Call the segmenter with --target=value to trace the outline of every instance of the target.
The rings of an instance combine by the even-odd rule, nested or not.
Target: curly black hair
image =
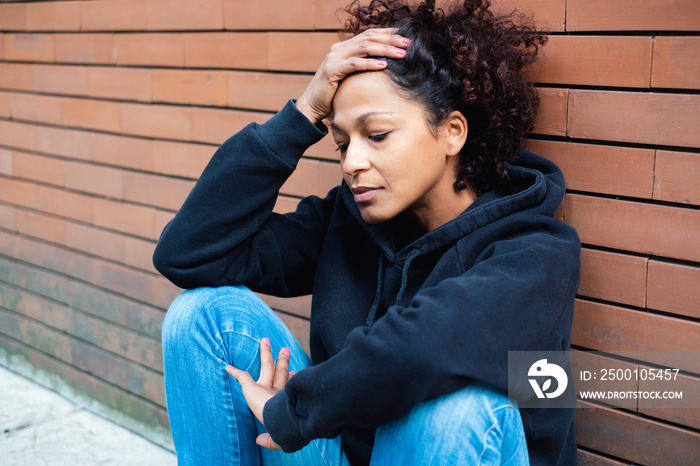
[[[454,187],[458,190],[466,189],[468,184],[480,195],[494,188],[509,191],[508,164],[516,160],[526,135],[533,129],[539,101],[535,88],[523,73],[523,69],[537,61],[539,48],[546,43],[546,36],[540,32],[522,15],[516,12],[506,16],[495,15],[490,9],[490,0],[466,0],[453,6],[447,13],[435,5],[435,0],[427,0],[412,8],[401,0],[373,0],[366,7],[355,1],[344,10],[351,15],[346,24],[346,31],[357,34],[374,27],[395,27],[399,35],[412,39],[404,59],[387,59],[387,70],[393,83],[404,96],[423,105],[427,112],[428,122],[434,129],[440,126],[452,111],[460,111],[468,121],[468,138],[460,154],[459,172]]]

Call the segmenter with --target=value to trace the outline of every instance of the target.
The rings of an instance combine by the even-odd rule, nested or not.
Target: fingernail
[[[402,55],[406,54],[406,50],[398,48],[396,48],[396,52],[401,55]]]
[[[227,365],[226,368],[226,370],[228,370],[234,367],[231,365]]]
[[[384,66],[388,63],[384,60],[377,60],[376,63],[380,66]]]
[[[263,337],[262,342],[265,344],[269,346],[271,346],[271,344],[269,338],[264,338]]]
[[[407,38],[402,38],[402,42],[405,44],[409,44],[411,43],[411,39]]]
[[[289,348],[283,348],[282,352],[283,351],[288,357],[290,355],[290,351]]]
[[[295,371],[290,371],[289,374],[291,376],[295,375],[297,372]]]

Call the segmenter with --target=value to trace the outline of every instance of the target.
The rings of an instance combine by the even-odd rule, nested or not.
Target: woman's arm
[[[407,43],[391,29],[374,29],[333,46],[305,91],[296,103],[290,101],[283,110],[263,125],[251,124],[223,144],[215,154],[177,215],[164,229],[154,254],[154,264],[159,271],[177,285],[184,288],[238,284],[245,284],[261,292],[283,296],[310,294],[316,256],[332,201],[330,197],[323,201],[314,197],[305,199],[294,214],[276,215],[272,211],[279,189],[293,171],[306,148],[321,139],[327,132],[321,121],[332,111],[332,101],[339,83],[347,74],[357,71],[383,69],[387,63],[369,56],[404,57]]]
[[[393,306],[371,328],[361,327],[350,333],[342,350],[327,361],[301,371],[280,391],[266,403],[263,413],[265,424],[274,441],[287,451],[297,450],[313,438],[336,436],[347,426],[377,427],[404,416],[418,403],[457,391],[477,379],[506,392],[508,351],[568,350],[574,301],[579,277],[579,243],[575,232],[562,224],[560,229],[553,219],[550,224],[559,229],[558,234],[534,233],[495,243],[485,251],[484,259],[462,275],[444,280],[437,285],[419,291],[407,306]]]
[[[287,259],[298,258],[300,245],[294,245],[291,240],[311,234],[323,221],[324,202],[317,198],[312,198],[303,203],[294,215],[284,216],[271,214],[280,188],[296,167],[297,162],[305,150],[324,136],[325,132],[314,125],[290,103],[263,125],[251,124],[227,141],[218,149],[185,202],[173,220],[165,228],[154,253],[154,264],[160,272],[180,287],[215,286],[259,281],[261,275],[267,275],[265,287],[285,288],[272,282],[284,280],[279,274],[283,271],[266,269],[265,263],[275,267],[284,262],[277,260],[282,253]],[[310,265],[299,262],[298,267],[303,268]]]

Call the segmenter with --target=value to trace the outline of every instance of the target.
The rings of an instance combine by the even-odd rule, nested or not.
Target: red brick
[[[66,245],[66,233],[65,222],[57,218],[26,211],[18,208],[16,218],[19,232],[23,234],[62,245]]]
[[[342,173],[338,163],[333,163],[319,162],[319,175],[318,188],[317,192],[320,197],[324,197],[330,190],[341,183],[342,179]]]
[[[526,148],[545,157],[554,162],[561,168],[565,176],[567,188],[574,190],[646,198],[651,198],[654,175],[654,150],[587,144],[537,140],[527,140],[525,144]]]
[[[36,126],[36,150],[45,153],[67,157],[87,159],[90,157],[89,133],[83,131],[52,127]]]
[[[549,31],[563,31],[564,27],[566,7],[566,0],[493,0],[494,12],[501,14],[509,14],[515,9],[528,15],[532,15],[535,25],[539,29],[545,29]]]
[[[13,167],[13,152],[9,150],[4,149],[0,149],[0,173],[5,175],[12,176],[14,172]]]
[[[598,407],[592,403],[580,402],[575,418],[576,436],[579,446],[638,464],[692,466],[695,462],[697,447],[700,442],[700,434],[692,431],[608,408]]]
[[[655,31],[695,31],[700,30],[700,4],[695,0],[675,0],[671,3],[652,0],[567,0],[566,9],[566,31],[622,31],[629,30],[638,31],[642,30]]]
[[[122,108],[120,103],[115,102],[87,99],[65,99],[63,103],[64,113],[64,123],[66,126],[115,132],[120,132],[122,129]]]
[[[30,94],[23,94],[17,93],[11,95],[12,118],[16,120],[21,120],[58,125],[62,124],[63,120],[62,109],[62,98]]]
[[[81,2],[71,1],[53,1],[47,2],[28,3],[26,7],[27,29],[30,30],[53,31],[79,30],[81,26],[82,18]]]
[[[654,199],[700,205],[700,186],[697,182],[700,178],[700,154],[696,153],[674,152],[658,150],[656,154],[655,179],[654,186]]]
[[[27,29],[27,23],[26,4],[22,3],[23,4],[0,4],[0,29],[4,31],[23,31]]]
[[[87,68],[79,66],[39,65],[33,65],[33,89],[40,92],[73,95],[85,95],[88,87],[88,72]]]
[[[313,145],[306,151],[304,155],[309,157],[326,159],[333,161],[339,161],[339,156],[337,150],[336,152],[337,147],[331,135],[329,134],[321,139],[320,141]]]
[[[204,169],[206,165],[216,150],[215,146],[164,141],[155,141],[153,150],[154,160],[154,172],[162,174],[193,179],[197,179]]]
[[[8,35],[4,33],[0,33],[0,60],[4,60],[5,58],[4,43],[5,45],[5,36]]]
[[[700,361],[690,353],[684,353],[689,357],[681,358],[673,352],[685,352],[700,351],[700,339],[696,338],[700,330],[700,323],[687,320],[653,314],[600,303],[576,300],[572,333],[572,344],[589,349],[610,352],[642,352],[646,362],[678,368],[685,371],[696,372],[700,369]],[[642,357],[638,353],[635,357]]]
[[[541,88],[538,91],[540,98],[540,107],[534,130],[535,133],[541,134],[561,136],[566,135],[567,127],[567,102],[569,89]]]
[[[340,38],[337,33],[281,32],[270,32],[269,37],[268,52],[268,69],[274,70],[315,72],[334,43],[339,42]]]
[[[156,232],[155,238],[158,238],[165,227],[173,218],[176,212],[168,212],[156,209],[155,233]]]
[[[187,67],[200,68],[226,68],[249,69],[265,69],[267,65],[268,37],[267,33],[193,33],[185,35],[185,59]]]
[[[15,215],[15,208],[8,206],[4,205],[0,205],[0,225],[3,229],[16,232],[17,230]],[[3,152],[7,152],[0,149],[0,167],[2,166]],[[0,168],[0,172],[2,172],[2,168]]]
[[[578,294],[583,296],[642,307],[646,304],[645,300],[647,277],[647,265],[648,259],[639,257],[593,250],[584,248],[581,254],[581,283],[579,287]]]
[[[39,193],[38,186],[34,183],[12,179],[4,179],[2,183],[0,183],[0,198],[3,202],[20,206],[33,207],[37,205],[39,201]]]
[[[700,42],[700,37],[654,37],[652,76],[651,74],[651,87],[672,88],[700,89]]]
[[[4,43],[4,59],[10,61],[30,61],[53,62],[55,57],[54,36],[49,34],[23,34],[5,34]]]
[[[179,103],[184,104],[226,106],[228,102],[228,74],[224,71],[176,70],[153,70],[153,100],[157,102]]]
[[[569,94],[568,135],[572,137],[653,144],[694,147],[700,147],[700,132],[695,130],[700,122],[700,95],[597,91],[571,90]]]
[[[262,113],[252,112],[243,112],[227,110],[194,108],[192,111],[192,138],[194,141],[210,143],[219,145],[246,126],[251,122],[264,123],[271,115]]]
[[[168,66],[181,67],[185,65],[185,34],[160,33],[156,34],[134,33],[116,35],[117,59],[117,64],[122,65],[149,66]]]
[[[11,116],[11,98],[13,94],[8,92],[4,92],[0,91],[0,118],[5,118],[9,119]]]
[[[649,87],[652,58],[652,39],[648,37],[565,36],[552,35],[543,50],[541,61],[528,73],[535,82],[574,85],[616,86],[627,87]]]
[[[34,125],[0,120],[0,134],[2,134],[2,143],[3,145],[19,149],[34,150],[36,146],[36,133]]]
[[[278,0],[223,0],[224,16],[224,25],[226,29],[242,30],[297,29],[312,29],[314,20],[314,0],[287,0],[281,9]]]
[[[628,463],[621,462],[613,459],[590,452],[583,450],[579,449],[577,457],[577,466],[628,466]]]
[[[64,63],[107,64],[115,64],[117,51],[115,35],[102,33],[98,34],[80,33],[82,34],[72,34],[55,34],[56,61]],[[87,4],[96,2],[85,2]]]
[[[135,205],[111,200],[95,198],[93,201],[94,209],[94,224],[101,227],[123,232],[127,233],[147,239],[157,239],[160,231],[156,237],[155,230],[155,209],[148,207]]]
[[[147,2],[140,0],[94,0],[82,2],[82,28],[85,30],[106,31],[131,30],[145,30],[147,27]]]
[[[88,92],[91,97],[126,100],[132,100],[150,102],[153,94],[152,87],[152,74],[151,70],[105,67],[90,67],[88,74]]]
[[[15,177],[29,179],[34,181],[61,186],[65,186],[65,174],[64,161],[62,160],[49,157],[35,155],[19,152],[14,152],[12,161],[13,173]]]
[[[274,212],[282,214],[296,211],[299,199],[282,195],[278,195],[274,208]]]
[[[700,268],[651,260],[649,264],[649,273],[647,293],[647,304],[649,308],[696,318],[700,318],[700,286]]]
[[[5,89],[22,90],[33,90],[34,82],[34,71],[32,65],[22,64],[18,64],[0,63],[0,87]]]
[[[62,189],[45,186],[38,186],[38,200],[35,208],[44,212],[88,223],[93,221],[93,198],[85,195],[66,191]]]
[[[77,162],[66,161],[65,164],[66,175],[65,173],[66,185],[69,189],[94,194],[120,199],[124,197],[124,174],[122,170]]]
[[[21,357],[43,372],[51,373],[65,381],[74,390],[96,400],[100,403],[110,406],[119,406],[121,411],[139,422],[157,429],[167,429],[167,418],[164,409],[135,395],[131,394],[120,388],[97,379],[93,376],[77,369],[72,366],[45,355],[39,351],[29,347],[13,339],[9,339],[0,336],[0,343],[10,353]]]
[[[125,237],[125,255],[118,261],[124,263],[154,274],[158,273],[153,265],[152,259],[156,242],[129,237]],[[162,364],[162,359],[157,363]]]
[[[688,408],[689,403],[685,400],[670,401],[661,405],[658,400],[651,400],[643,398],[639,400],[639,412],[647,416],[669,421],[679,425],[691,427],[696,429],[700,428],[700,408]],[[675,392],[682,392],[686,398],[691,394],[696,394],[700,393],[700,380],[699,378],[682,374],[677,374],[672,382],[664,381],[643,379],[639,381],[639,390],[648,392],[671,389]],[[654,373],[658,373],[658,368],[655,368],[642,366],[640,370],[654,371]],[[680,407],[674,407],[674,404],[681,405]]]
[[[189,181],[147,174],[132,172],[126,172],[124,175],[124,198],[131,201],[177,211],[182,205],[185,199],[192,189],[194,185],[194,181]]]
[[[218,30],[223,29],[223,11],[222,0],[191,0],[184,2],[177,0],[148,0],[147,6],[148,30]]]
[[[123,132],[127,134],[149,137],[190,140],[192,135],[191,120],[191,111],[189,108],[170,106],[153,105],[131,104],[123,104],[122,111],[122,116]]]
[[[351,3],[345,0],[326,0],[319,2],[314,2],[314,29],[344,29],[348,14],[344,12],[344,8]]]
[[[111,165],[147,171],[153,171],[155,166],[154,163],[154,146],[155,142],[152,140],[115,135],[95,133],[91,132],[89,135],[89,153],[87,159]]]
[[[279,111],[290,98],[299,98],[311,80],[311,76],[288,74],[274,74],[259,72],[230,71],[229,75],[228,88],[228,106],[233,107],[260,110]]]
[[[311,299],[310,296],[306,296],[291,298],[281,298],[268,295],[258,294],[268,305],[274,309],[283,311],[300,317],[309,318],[310,314]]]
[[[296,169],[293,173],[280,189],[280,193],[287,195],[304,197],[309,195],[315,194],[319,191],[318,186],[318,169],[319,161],[311,160],[302,158],[299,162]]]
[[[621,378],[613,380],[599,380],[601,368],[604,368],[615,373],[619,370],[623,371],[623,375],[627,370],[631,374],[635,370],[639,371],[639,364],[619,359],[613,355],[609,357],[603,353],[573,350],[569,353],[572,373],[576,374],[583,370],[590,370],[597,375],[587,380],[576,379],[575,388],[577,393],[596,391],[637,391],[638,381],[631,377],[629,379]],[[637,400],[631,398],[606,400],[607,404],[632,411],[637,411]]]
[[[687,260],[700,261],[700,248],[695,247],[700,243],[700,218],[695,210],[675,207],[648,204],[567,194],[565,216],[566,222],[575,227],[583,243]]]

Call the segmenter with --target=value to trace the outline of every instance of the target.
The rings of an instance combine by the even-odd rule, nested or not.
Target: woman
[[[518,409],[506,396],[508,351],[568,351],[574,299],[578,284],[580,244],[575,230],[552,218],[564,195],[563,175],[552,163],[519,148],[534,122],[537,99],[531,84],[520,74],[523,67],[533,62],[544,38],[534,30],[491,14],[488,1],[466,0],[446,15],[430,2],[412,9],[396,1],[374,2],[368,7],[352,7],[354,37],[333,46],[305,92],[263,125],[251,124],[220,147],[174,220],[165,228],[154,255],[155,267],[176,284],[187,289],[170,307],[163,328],[166,392],[171,426],[179,460],[184,463],[301,464],[528,464],[569,464],[576,462],[572,410]],[[312,196],[301,201],[296,211],[285,215],[271,213],[279,190],[305,150],[328,132],[322,121],[330,116],[344,181],[323,199]],[[249,290],[280,296],[313,295],[311,322],[311,362],[277,316]]]

